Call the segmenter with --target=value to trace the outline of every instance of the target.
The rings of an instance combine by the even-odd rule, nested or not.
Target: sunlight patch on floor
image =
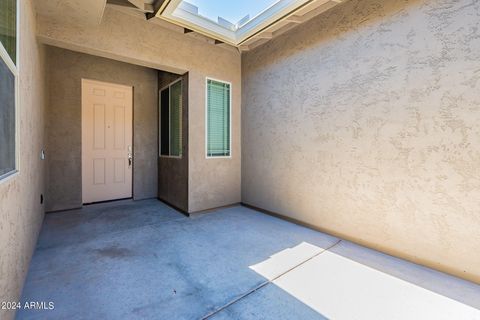
[[[467,305],[418,286],[334,253],[304,242],[295,247],[284,250],[264,261],[250,267],[258,273],[286,292],[326,317],[336,319],[480,319],[480,311]],[[299,266],[286,273],[295,265]],[[309,258],[312,260],[299,264]]]
[[[268,280],[272,280],[283,274],[285,272],[297,266],[308,259],[324,251],[325,249],[319,247],[305,242],[303,242],[293,248],[288,248],[273,255],[268,259],[255,265],[250,266],[250,268],[260,274]]]

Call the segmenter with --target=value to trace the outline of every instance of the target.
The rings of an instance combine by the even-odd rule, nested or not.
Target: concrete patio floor
[[[88,206],[82,209],[46,215],[23,292],[22,302],[31,301],[54,302],[54,310],[19,310],[16,319],[307,319],[480,319],[480,286],[472,283],[365,248],[352,243],[281,220],[241,206],[224,209],[188,218],[157,200],[126,201]]]

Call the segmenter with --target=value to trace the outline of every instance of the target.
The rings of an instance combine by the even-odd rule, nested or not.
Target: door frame
[[[80,147],[81,163],[81,181],[80,186],[81,184],[82,206],[90,204],[108,202],[130,199],[134,199],[134,189],[135,167],[135,148],[134,135],[135,137],[134,129],[134,109],[134,86],[132,86],[110,82],[98,80],[87,78],[81,78],[80,97],[81,97],[80,101],[81,107],[80,109],[81,113],[80,119],[81,125],[80,127],[81,131],[81,149]],[[130,197],[108,200],[84,203],[83,192],[83,132],[83,90],[85,82],[95,83],[110,86],[129,88],[132,93],[132,106],[131,129],[132,138],[131,136],[132,146],[132,169],[131,176],[132,174],[131,185],[131,193]]]

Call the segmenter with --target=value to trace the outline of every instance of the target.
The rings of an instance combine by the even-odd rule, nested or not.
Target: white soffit
[[[186,1],[180,0],[165,0],[159,9],[156,16],[173,23],[220,41],[240,48],[240,50],[248,50],[257,45],[265,42],[295,25],[303,22],[323,12],[344,1],[345,0],[272,0],[272,4],[256,15],[252,17],[247,16],[239,21],[232,22],[221,18],[222,12],[219,12],[217,21],[213,21],[212,17],[207,17],[201,14],[198,7]],[[194,0],[189,1],[198,2]]]

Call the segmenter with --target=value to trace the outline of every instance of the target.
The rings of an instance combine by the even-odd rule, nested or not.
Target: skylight
[[[181,5],[185,6],[192,5],[198,7],[198,15],[205,17],[218,23],[219,18],[237,27],[237,29],[269,7],[278,2],[278,0],[243,0],[239,1],[217,0],[184,0]]]
[[[227,43],[234,45],[239,45],[248,38],[263,30],[280,19],[294,11],[312,0],[171,0],[162,12],[161,17],[172,22]]]

